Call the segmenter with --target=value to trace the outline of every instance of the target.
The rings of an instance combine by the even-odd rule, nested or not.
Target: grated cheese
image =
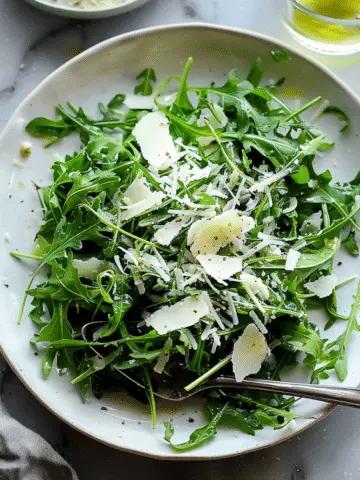
[[[265,334],[269,333],[267,329],[256,313],[255,311],[251,311],[249,312],[249,316],[250,316],[261,333]]]

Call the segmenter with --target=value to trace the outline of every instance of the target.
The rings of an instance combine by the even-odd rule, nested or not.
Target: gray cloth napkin
[[[4,408],[0,404],[0,480],[78,480],[78,477],[69,464],[43,439],[36,433],[25,427],[8,415]]]

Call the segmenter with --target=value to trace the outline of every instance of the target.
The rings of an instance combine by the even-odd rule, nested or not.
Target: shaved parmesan
[[[132,218],[144,212],[157,205],[161,205],[162,199],[166,196],[161,192],[152,192],[144,183],[143,179],[136,179],[127,189],[124,193],[125,200],[127,204],[126,210],[122,212],[121,217],[122,220],[127,220]]]
[[[228,301],[230,313],[232,317],[233,323],[233,325],[237,325],[238,323],[238,317],[234,301],[232,296],[230,292],[226,292],[226,296]]]
[[[290,199],[290,203],[288,207],[284,209],[283,208],[283,213],[288,214],[286,213],[291,213],[292,211],[296,209],[298,203],[296,197],[291,197]]]
[[[157,111],[146,114],[136,125],[132,132],[136,139],[140,147],[143,157],[148,161],[150,165],[157,169],[162,169],[171,165],[177,161],[180,157],[170,132],[168,119],[164,113],[160,111]]]
[[[265,188],[266,187],[280,180],[285,177],[291,172],[291,168],[287,168],[287,169],[279,171],[279,172],[271,176],[267,177],[261,181],[252,185],[250,188],[250,192],[264,192]]]
[[[267,329],[256,313],[255,311],[251,311],[249,312],[249,316],[250,316],[261,333],[265,334],[269,332],[268,331]]]
[[[330,274],[332,275],[323,276],[316,280],[312,282],[308,282],[304,284],[306,288],[317,295],[320,298],[324,298],[328,296],[332,293],[336,286],[337,282],[337,278],[335,274]]]
[[[201,293],[197,298],[187,297],[171,306],[162,307],[145,320],[147,325],[155,329],[160,334],[165,334],[172,331],[182,329],[194,325],[203,317],[210,314],[208,305],[205,299],[205,293]]]
[[[184,284],[185,282],[183,272],[180,268],[175,268],[174,271],[174,273],[177,285],[178,290],[180,290],[180,291],[184,289]]]
[[[207,340],[209,336],[217,330],[218,329],[214,328],[212,324],[207,324],[201,335],[201,340]]]
[[[125,201],[128,205],[131,205],[141,201],[148,198],[151,194],[151,190],[146,186],[143,179],[136,178],[129,186],[124,193]]]
[[[125,260],[136,265],[138,265],[138,261],[136,257],[136,250],[132,248],[126,249],[120,246],[117,248],[122,251],[125,254],[124,257]]]
[[[209,314],[217,323],[219,327],[223,330],[225,329],[224,325],[220,317],[216,311],[214,307],[210,297],[208,293],[206,292],[204,292],[200,295],[203,295],[203,298],[207,305],[209,310]]]
[[[302,254],[298,251],[294,249],[289,249],[289,251],[287,255],[285,266],[285,270],[290,271],[291,271],[295,270],[297,263],[301,255]]]
[[[142,259],[145,265],[151,268],[166,282],[167,282],[171,279],[170,278],[169,274],[156,256],[149,254],[145,252],[145,253],[142,254]]]
[[[240,280],[243,284],[253,295],[258,297],[265,302],[269,297],[269,290],[267,286],[263,282],[261,279],[253,275],[246,273],[241,273]]]
[[[315,213],[314,213],[305,220],[302,225],[300,229],[300,233],[303,235],[306,235],[318,233],[321,229],[322,223],[322,213],[323,212],[319,211]]]
[[[234,344],[232,356],[233,371],[237,382],[243,381],[248,375],[257,373],[260,369],[263,362],[267,357],[269,353],[269,349],[265,337],[254,324],[250,324],[245,329],[243,333]]]
[[[192,244],[191,251],[195,257],[200,254],[215,254],[223,247],[230,243],[234,237],[242,237],[256,225],[253,219],[234,210],[229,210],[209,220],[205,219],[195,222],[190,228],[188,234],[188,245]]]
[[[205,270],[207,274],[211,276],[221,283],[223,283],[222,281],[227,279],[236,273],[242,270],[242,260],[237,257],[232,257],[210,254],[203,255],[198,255],[197,259]]]
[[[197,138],[198,144],[204,147],[205,147],[211,144],[215,139],[213,136],[201,136]]]
[[[93,257],[86,260],[73,259],[73,264],[78,271],[79,276],[92,280],[96,280],[97,276],[102,272],[110,269],[114,269],[115,266],[110,262],[106,261]]]

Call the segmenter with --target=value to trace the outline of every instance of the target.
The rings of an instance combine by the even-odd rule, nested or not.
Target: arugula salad
[[[311,383],[327,378],[333,369],[342,382],[347,374],[347,346],[353,331],[358,329],[356,315],[360,302],[360,286],[348,318],[336,312],[337,278],[333,271],[335,256],[341,245],[353,256],[358,256],[356,215],[360,208],[360,174],[347,184],[335,183],[329,171],[317,172],[313,165],[314,158],[335,147],[318,129],[302,119],[303,112],[311,109],[315,116],[336,115],[344,135],[350,126],[345,112],[318,97],[294,109],[280,99],[284,78],[273,84],[262,84],[262,62],[256,59],[246,79],[234,68],[223,85],[190,86],[188,79],[193,60],[188,59],[181,77],[169,77],[155,90],[156,73],[150,67],[138,75],[134,92],[141,99],[149,95],[149,106],[129,109],[126,94],[118,93],[106,104],[98,104],[99,118],[90,117],[83,108],[70,103],[56,106],[57,119],[35,118],[26,127],[28,134],[43,139],[45,148],[72,134],[80,135],[81,148],[52,164],[53,183],[37,191],[45,217],[36,237],[38,246],[32,254],[13,252],[14,257],[35,259],[38,264],[28,286],[20,315],[21,319],[27,297],[32,297],[30,317],[39,329],[31,341],[34,347],[42,351],[42,371],[45,379],[56,368],[60,374],[70,373],[84,400],[89,389],[99,398],[106,391],[124,390],[149,404],[154,428],[157,414],[151,375],[176,376],[184,370],[193,378],[186,390],[190,391],[213,375],[234,375],[239,382],[250,375],[266,379],[280,379],[282,369],[303,361],[309,369]],[[259,392],[212,390],[204,393],[209,424],[195,430],[186,443],[172,443],[173,425],[165,422],[165,439],[175,451],[181,452],[203,445],[215,435],[218,424],[223,421],[250,436],[267,425],[279,430],[298,416],[290,411],[297,399]],[[309,321],[308,309],[321,307],[328,316],[327,328],[339,319],[344,321],[345,331],[334,342],[322,337],[317,326]],[[82,339],[81,326],[93,321],[104,322],[92,342]],[[124,370],[147,387],[138,391],[118,374]],[[274,61],[286,61],[286,52],[275,52]],[[36,285],[34,279],[45,270],[47,278]]]

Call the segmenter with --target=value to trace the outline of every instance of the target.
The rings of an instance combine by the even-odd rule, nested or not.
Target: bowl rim
[[[117,5],[112,6],[108,7],[96,8],[78,8],[70,6],[59,5],[45,0],[31,0],[35,4],[43,5],[49,9],[55,12],[63,12],[80,13],[86,15],[94,15],[98,14],[109,13],[119,11],[120,13],[122,9],[128,9],[128,7],[134,4],[144,2],[144,0],[124,0]]]
[[[246,29],[225,26],[208,23],[198,22],[191,23],[187,22],[143,28],[115,36],[98,43],[63,64],[43,79],[33,91],[29,94],[25,98],[14,111],[0,135],[0,143],[11,129],[14,120],[25,105],[42,89],[44,85],[70,66],[113,44],[129,41],[137,37],[144,37],[150,34],[180,30],[203,30],[228,33],[235,35],[243,35],[274,44],[304,59],[318,68],[328,76],[349,95],[350,95],[360,108],[360,97],[341,79],[327,67],[306,53],[299,51],[294,47],[286,45],[285,42],[264,34]],[[79,426],[75,425],[54,407],[46,404],[28,382],[23,372],[19,370],[4,350],[0,342],[0,352],[15,374],[23,384],[35,397],[39,402],[59,419],[81,433],[101,443],[121,451],[159,460],[194,461],[205,461],[230,458],[261,450],[268,447],[278,445],[306,430],[325,418],[337,407],[332,404],[324,404],[324,412],[316,417],[312,417],[311,421],[295,431],[290,431],[282,438],[276,441],[266,443],[246,450],[242,452],[234,452],[227,454],[221,454],[198,456],[190,452],[185,455],[167,455],[155,454],[150,451],[142,450],[137,450],[114,444],[92,432],[87,431]]]

